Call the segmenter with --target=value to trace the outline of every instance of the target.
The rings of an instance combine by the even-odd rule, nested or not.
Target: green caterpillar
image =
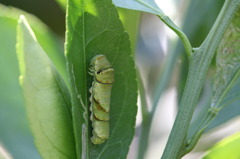
[[[89,90],[91,94],[90,99],[91,104],[90,108],[91,114],[90,119],[92,122],[93,131],[93,135],[91,138],[92,143],[95,144],[100,144],[104,142],[109,138],[109,118],[110,102],[110,98],[112,86],[112,84],[114,81],[114,72],[115,72],[111,65],[107,59],[106,56],[102,55],[95,55],[91,60],[90,66],[89,70],[90,70],[89,74],[93,76],[93,81],[92,86]]]

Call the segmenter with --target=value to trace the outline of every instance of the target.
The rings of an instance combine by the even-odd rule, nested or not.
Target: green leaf
[[[39,159],[40,157],[34,145],[32,136],[28,127],[26,115],[24,107],[23,95],[18,81],[19,73],[15,48],[16,42],[16,26],[17,22],[13,19],[6,17],[0,17],[0,131],[0,141],[8,151],[12,154],[13,158],[25,159],[28,158]],[[0,8],[0,13],[2,11]]]
[[[231,89],[223,100],[222,103],[227,103],[227,105],[220,110],[217,115],[210,125],[207,127],[205,132],[207,132],[212,129],[219,126],[232,119],[235,117],[240,115],[239,112],[240,112],[239,103],[240,103],[238,99],[239,93],[238,93],[240,89],[240,78],[238,78],[238,79],[232,89]],[[206,108],[208,109],[210,107],[207,107],[211,104],[211,100],[209,100],[207,104],[207,106],[205,106],[205,110],[202,110],[202,116],[200,113],[198,117],[199,121],[198,122],[202,121],[201,120],[205,115],[207,111]],[[207,94],[209,94],[208,92]]]
[[[163,12],[158,6],[155,2],[154,0],[113,0],[114,4],[119,7],[130,9],[142,11],[158,15],[163,15]]]
[[[55,0],[61,7],[64,11],[66,8],[67,0]]]
[[[182,30],[178,28],[179,27],[175,25],[168,16],[166,16],[163,12],[158,6],[155,2],[154,0],[113,0],[114,4],[119,7],[135,10],[142,11],[154,14],[158,16],[164,23],[178,35],[181,39],[184,45],[186,52],[189,57],[192,52],[192,48],[191,45],[186,36],[182,31]]]
[[[30,25],[32,28],[35,34],[38,41],[44,50],[52,61],[59,72],[65,81],[66,82],[68,82],[67,74],[66,63],[63,51],[63,45],[48,28],[47,26],[34,16],[27,13],[18,9],[10,7],[6,7],[0,4],[0,17],[10,18],[11,19],[17,21],[19,17],[19,15],[25,15],[30,21]]]
[[[19,71],[16,52],[15,46],[16,44],[16,28],[18,19],[20,14],[24,14],[28,18],[29,22],[35,33],[37,38],[44,50],[48,53],[49,57],[54,57],[54,64],[63,75],[64,73],[67,80],[66,72],[64,55],[63,54],[63,46],[52,32],[38,19],[36,17],[18,9],[11,7],[7,7],[0,4],[0,131],[0,140],[1,142],[11,154],[13,158],[24,159],[28,158],[35,159],[40,159],[39,153],[38,153],[34,144],[32,135],[29,129],[25,110],[24,105],[24,101],[22,91],[19,85]]]
[[[140,16],[140,12],[126,9],[121,8],[117,8],[119,15],[121,21],[122,21],[124,28],[127,32],[129,34],[131,45],[132,50],[132,54],[135,55],[135,51],[137,40],[138,31],[139,25]]]
[[[32,135],[29,129],[25,111],[23,98],[22,91],[19,85],[18,76],[19,78],[19,72],[17,60],[15,47],[16,43],[16,27],[19,14],[25,14],[30,20],[38,39],[42,39],[42,44],[45,50],[53,54],[56,53],[60,55],[58,50],[61,50],[57,42],[58,41],[49,31],[46,26],[42,23],[35,17],[15,8],[11,7],[7,7],[0,4],[0,131],[0,142],[4,145],[14,158],[23,159],[29,158],[34,159],[39,159],[40,157],[34,145]]]
[[[240,44],[239,46],[240,39],[240,35],[239,31],[240,27],[240,20],[239,22],[240,14],[240,10],[239,10],[228,27],[221,42],[217,51],[216,64],[216,75],[214,83],[213,91],[213,95],[212,102],[211,106],[220,109],[227,105],[233,101],[239,99],[240,97],[239,87],[240,77]],[[235,91],[229,91],[236,86]]]
[[[71,81],[71,94],[73,106],[73,118],[77,153],[77,158],[90,158],[94,159],[99,158],[107,159],[118,158],[126,158],[127,153],[134,134],[134,130],[137,108],[136,104],[137,98],[137,87],[135,67],[131,54],[129,39],[128,35],[124,31],[123,27],[120,21],[115,8],[112,4],[111,0],[99,0],[89,1],[69,0],[67,10],[67,32],[66,53],[68,64],[68,69]],[[89,96],[90,94],[88,90],[91,86],[93,79],[88,73],[88,68],[92,57],[98,54],[104,54],[110,62],[115,72],[115,81],[112,89],[110,109],[110,134],[109,138],[105,143],[96,146],[91,143],[90,138],[92,135],[92,130],[90,121],[89,102]]]
[[[212,148],[210,150],[203,158],[204,159],[227,159],[225,158],[234,159],[239,159],[240,153],[239,149],[240,145],[240,133],[237,133],[233,135],[224,139],[218,143]]]
[[[25,99],[27,114],[30,122],[30,126],[33,133],[36,145],[42,157],[48,159],[56,158],[60,159],[71,158],[75,158],[75,148],[72,125],[72,120],[70,112],[70,105],[66,88],[62,82],[63,82],[57,72],[54,68],[53,65],[48,57],[37,41],[35,36],[29,25],[23,16],[21,15],[17,29],[17,54],[19,59],[20,73],[20,82],[22,86]]]

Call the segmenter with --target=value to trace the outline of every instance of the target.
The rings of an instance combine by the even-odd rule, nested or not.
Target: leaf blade
[[[119,7],[130,9],[142,11],[150,13],[159,15],[163,15],[163,12],[153,0],[132,0],[128,1],[124,0],[113,0],[114,4]]]
[[[18,27],[17,32],[17,54],[19,59],[20,73],[21,73],[20,80],[23,89],[25,100],[28,118],[29,118],[31,128],[35,139],[35,143],[39,151],[43,158],[57,158],[62,159],[75,157],[74,142],[72,133],[71,116],[68,110],[67,104],[65,98],[65,96],[60,87],[60,76],[56,77],[57,74],[54,69],[49,59],[37,41],[35,37],[33,32],[23,16],[21,16]]]
[[[54,57],[54,63],[60,72],[63,71],[65,66],[63,52],[63,46],[64,45],[60,46],[59,39],[49,30],[47,26],[42,23],[38,18],[23,11],[15,8],[11,6],[5,6],[0,4],[0,66],[0,111],[0,139],[3,145],[4,145],[14,158],[25,159],[25,158],[40,159],[40,156],[34,144],[32,135],[29,128],[29,124],[26,117],[26,112],[24,107],[24,103],[23,94],[19,84],[19,71],[15,46],[16,46],[16,28],[18,19],[21,13],[28,18],[29,22],[35,33],[37,38],[46,52],[48,53],[49,57]]]
[[[124,31],[122,25],[119,19],[115,8],[112,4],[110,0],[80,1],[74,0],[70,0],[67,9],[67,32],[66,55],[68,62],[68,69],[71,81],[71,86],[72,100],[74,107],[73,115],[75,128],[75,137],[77,141],[78,158],[124,158],[126,157],[129,145],[133,137],[134,132],[135,118],[137,109],[136,105],[137,89],[136,76],[133,59],[130,56],[131,53],[129,39],[128,35]],[[112,89],[110,115],[110,135],[108,140],[103,144],[98,146],[91,144],[90,139],[92,133],[89,118],[90,114],[89,109],[89,96],[88,89],[91,87],[92,79],[88,73],[88,68],[91,58],[98,54],[104,54],[110,62],[115,71],[115,82]],[[123,124],[126,119],[130,120],[129,125]],[[120,147],[117,150],[117,148],[120,142]],[[126,131],[121,129],[126,128]],[[126,132],[130,133],[127,136]],[[121,143],[121,140],[125,141]]]
[[[221,159],[228,158],[235,159],[239,158],[239,154],[240,155],[238,147],[240,146],[240,134],[238,133],[236,133],[226,138],[219,142],[212,148],[210,150],[203,158],[204,159],[212,159],[216,158]]]
[[[155,2],[154,0],[117,0],[113,0],[114,4],[119,7],[135,10],[142,11],[154,14],[158,16],[167,26],[177,34],[182,41],[187,55],[190,56],[193,51],[192,47],[187,37],[186,36],[178,26],[167,16],[162,11]],[[154,106],[152,107],[155,107],[155,103]],[[159,96],[158,94],[157,96]]]
[[[237,84],[239,80],[240,74],[240,44],[239,46],[240,39],[240,35],[238,29],[239,31],[240,25],[239,21],[240,15],[240,10],[236,14],[225,33],[223,38],[220,44],[217,52],[216,63],[216,74],[213,89],[212,107],[215,107],[221,109],[225,106],[224,105],[234,98],[240,97],[240,93],[235,92],[231,92],[232,88],[239,86]]]
[[[41,45],[49,57],[53,62],[55,66],[62,76],[64,78],[65,82],[68,82],[67,77],[67,72],[65,64],[66,63],[65,58],[63,52],[63,48],[59,39],[56,38],[56,37],[49,29],[45,24],[41,23],[39,19],[36,18],[36,17],[16,8],[10,7],[6,7],[0,4],[0,11],[1,9],[0,15],[1,17],[5,17],[13,20],[18,21],[19,16],[22,15],[26,16],[30,21],[30,24],[35,34],[38,41]]]

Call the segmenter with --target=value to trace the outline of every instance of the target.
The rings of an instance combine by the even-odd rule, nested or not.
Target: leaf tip
[[[20,30],[23,30],[21,31],[25,34],[30,34],[31,38],[32,37],[35,41],[36,39],[35,35],[28,22],[24,15],[20,15],[18,22],[18,23]]]
[[[20,15],[18,20],[18,24],[25,24],[25,26],[27,22],[25,16],[24,15]]]

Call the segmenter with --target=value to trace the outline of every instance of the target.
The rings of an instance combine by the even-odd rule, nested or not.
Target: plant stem
[[[179,27],[175,25],[168,16],[159,15],[158,17],[171,29],[179,36],[183,43],[186,53],[188,56],[189,58],[192,52],[192,47],[186,35],[184,34],[182,30],[178,28]]]
[[[194,53],[191,55],[190,59],[189,72],[187,80],[186,85],[180,105],[178,113],[176,118],[165,149],[163,154],[162,159],[176,159],[181,158],[182,151],[186,151],[183,147],[186,143],[187,134],[190,122],[197,102],[203,85],[206,74],[217,47],[226,29],[232,18],[239,6],[240,0],[226,0],[222,9],[215,23],[207,37],[199,49],[196,49]]]
[[[181,156],[185,155],[186,154],[192,150],[194,148],[202,134],[212,121],[216,116],[218,114],[219,110],[214,108],[210,108],[202,121],[202,122],[199,126],[192,138],[188,140],[188,142],[186,146],[181,152]]]
[[[139,142],[138,153],[137,159],[144,159],[144,156],[148,146],[149,135],[151,126],[152,117],[149,113],[143,121],[142,120],[141,131],[140,138]]]
[[[143,119],[142,124],[140,135],[140,138],[138,150],[138,159],[143,159],[145,153],[148,146],[148,142],[150,131],[151,125],[155,111],[157,107],[158,102],[161,95],[166,88],[168,84],[171,77],[174,66],[178,56],[178,54],[175,54],[175,51],[172,51],[169,55],[166,62],[166,66],[162,74],[160,80],[156,83],[158,83],[157,87],[154,91],[154,95],[153,100],[152,109],[150,112],[146,110],[146,102],[144,98],[142,96],[144,92],[141,93],[143,87],[142,83],[139,84],[139,88],[142,106],[142,115]],[[178,28],[167,16],[160,14],[157,16],[170,28],[180,37],[182,41],[188,56],[189,57],[192,51],[192,47],[188,39],[181,29]],[[138,79],[141,79],[139,75]],[[140,80],[138,81],[141,82]]]
[[[145,90],[144,85],[139,71],[137,68],[137,74],[138,86],[140,97],[141,103],[141,107],[143,121],[148,116],[149,112],[147,103]]]
[[[139,143],[140,143],[138,147],[138,159],[143,159],[144,157],[145,152],[147,148],[148,142],[149,133],[150,129],[151,122],[149,122],[150,112],[148,111],[148,107],[146,99],[146,95],[142,79],[140,75],[140,73],[138,69],[137,71],[138,87],[140,95],[141,103],[142,118],[142,122],[140,134],[140,138]]]

